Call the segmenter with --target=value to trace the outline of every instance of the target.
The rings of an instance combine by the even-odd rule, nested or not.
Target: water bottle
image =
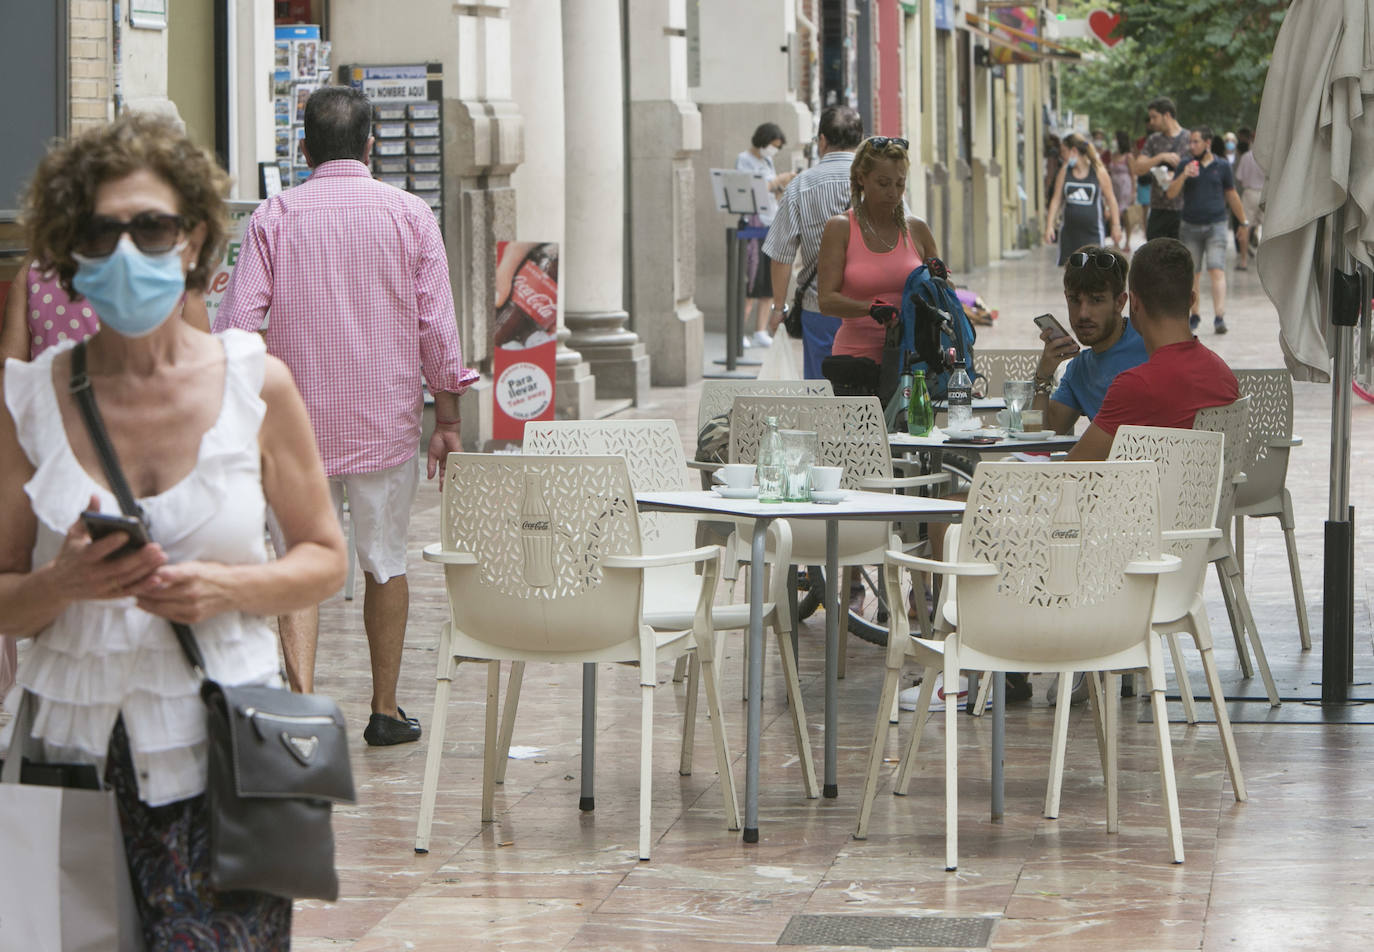
[[[757,459],[758,498],[760,502],[783,502],[783,482],[784,462],[782,440],[778,427],[778,422],[776,416],[770,416],[765,419],[765,430],[760,441]]]
[[[885,424],[888,432],[896,432],[903,412],[908,408],[912,392],[911,388],[913,371],[917,356],[915,352],[907,351],[903,356],[898,384],[897,393],[894,398],[889,400],[884,410]],[[896,395],[901,395],[899,400]]]
[[[947,402],[947,429],[958,431],[972,428],[972,382],[966,370],[964,360],[955,360],[954,368],[949,377],[946,390]]]
[[[909,434],[913,436],[927,436],[934,425],[934,411],[930,400],[923,370],[913,370],[907,409],[907,425]]]

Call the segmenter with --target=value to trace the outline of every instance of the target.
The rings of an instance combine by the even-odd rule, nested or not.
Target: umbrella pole
[[[1344,243],[1344,210],[1337,210],[1331,220],[1332,282],[1328,304],[1332,328],[1333,351],[1329,513],[1325,527],[1323,623],[1322,705],[1345,704],[1353,677],[1353,598],[1354,512],[1349,503],[1351,408],[1351,386],[1353,378],[1354,332],[1360,317],[1371,305],[1365,270],[1355,264]]]

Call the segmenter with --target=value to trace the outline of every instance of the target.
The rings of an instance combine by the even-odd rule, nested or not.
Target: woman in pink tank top
[[[831,217],[823,232],[818,269],[818,294],[821,313],[843,320],[832,347],[832,355],[859,357],[881,362],[887,323],[896,318],[904,286],[910,272],[937,254],[936,243],[928,226],[922,219],[904,214],[903,198],[909,162],[906,139],[876,136],[865,140],[857,149],[851,169],[851,207],[845,214]]]

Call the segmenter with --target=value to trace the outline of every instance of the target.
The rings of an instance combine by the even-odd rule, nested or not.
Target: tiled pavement
[[[1135,720],[1139,701],[1123,700],[1120,834],[1108,836],[1094,734],[1082,708],[1074,711],[1061,818],[1041,818],[1051,717],[1039,677],[1033,703],[1008,708],[1006,821],[988,822],[986,768],[990,722],[961,721],[961,868],[944,872],[940,761],[925,759],[907,798],[893,798],[885,777],[866,842],[852,840],[857,795],[880,669],[878,649],[851,639],[847,679],[840,684],[839,799],[807,801],[801,792],[777,664],[768,665],[761,779],[761,842],[749,846],[724,828],[707,729],[697,731],[696,773],[678,777],[676,753],[684,697],[663,668],[656,699],[653,861],[636,861],[638,709],[632,669],[602,668],[597,811],[578,813],[580,678],[575,666],[530,668],[514,738],[531,756],[511,761],[492,825],[479,822],[483,671],[466,665],[455,682],[430,853],[412,852],[426,744],[371,750],[360,742],[370,685],[360,603],[335,598],[323,607],[318,689],[340,699],[352,723],[359,804],[335,812],[343,896],[337,904],[297,903],[294,933],[298,950],[727,950],[773,946],[794,914],[993,917],[991,948],[1144,952],[1180,950],[1334,950],[1364,947],[1374,926],[1374,797],[1365,754],[1374,754],[1374,725],[1237,724],[1236,735],[1251,795],[1244,805],[1231,798],[1214,725],[1171,725],[1188,861],[1171,866],[1162,825],[1152,728]],[[1305,439],[1289,471],[1316,649],[1299,653],[1281,535],[1273,519],[1248,531],[1250,596],[1280,681],[1297,686],[1320,679],[1322,525],[1326,515],[1330,388],[1299,383],[1296,388],[1297,430]],[[400,700],[430,728],[436,635],[446,612],[440,572],[419,560],[419,548],[437,537],[437,489],[424,484],[412,517],[411,613]],[[1044,249],[966,278],[1002,316],[979,336],[983,346],[1033,346],[1033,314],[1064,311],[1058,273]],[[1277,319],[1253,272],[1231,273],[1230,335],[1203,338],[1237,368],[1278,366]],[[1369,584],[1371,493],[1361,475],[1374,460],[1374,406],[1355,402],[1353,499],[1364,521],[1357,543],[1356,665],[1360,681],[1371,675]],[[816,746],[821,735],[823,617],[819,612],[803,626],[801,672]],[[725,649],[726,719],[742,790],[744,706],[739,700],[740,641],[735,633]],[[691,440],[697,390],[657,388],[635,417],[672,417]],[[1237,678],[1223,610],[1211,581],[1209,605],[1224,677]],[[938,723],[922,746],[927,756],[939,750]]]

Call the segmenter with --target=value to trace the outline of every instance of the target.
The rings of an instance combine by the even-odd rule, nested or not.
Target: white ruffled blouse
[[[122,713],[142,800],[155,807],[203,793],[206,775],[205,714],[197,682],[167,621],[138,608],[133,598],[75,601],[29,644],[16,683],[34,693],[39,701],[33,734],[48,759],[96,763],[102,770],[112,727]],[[153,538],[172,562],[203,560],[240,564],[265,562],[263,494],[258,436],[266,407],[261,396],[265,348],[259,335],[231,329],[219,335],[227,362],[220,414],[202,438],[194,471],[164,492],[140,500]],[[36,472],[25,487],[38,523],[31,564],[41,566],[56,557],[69,527],[96,494],[102,512],[119,512],[117,499],[85,471],[70,449],[52,384],[53,356],[71,345],[51,348],[31,363],[7,362],[4,399],[16,424],[19,441]],[[231,611],[193,626],[211,677],[225,684],[279,683],[276,635],[264,617]],[[16,687],[7,698],[7,708],[16,711],[22,692]]]

